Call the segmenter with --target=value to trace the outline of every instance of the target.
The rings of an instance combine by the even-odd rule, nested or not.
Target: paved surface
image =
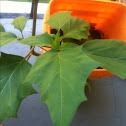
[[[126,80],[122,80],[119,78],[115,76],[116,77],[106,77],[96,81],[90,81],[91,87],[92,87],[92,91],[90,94],[86,89],[86,94],[88,98],[88,102],[83,102],[79,107],[73,120],[71,126],[126,126]],[[41,104],[40,101],[40,93],[37,87],[34,86],[38,93],[27,97],[28,98],[24,99],[18,111],[18,118],[10,118],[2,122],[5,126],[53,126],[51,118],[47,107],[45,103]],[[3,52],[11,54],[16,54],[21,56],[25,56],[29,50],[29,46],[24,45],[13,42],[13,43],[3,46],[1,49]],[[2,23],[5,27],[6,31],[14,32],[17,36],[21,36],[19,32],[18,31],[13,29],[13,26],[10,25],[11,21],[12,23],[12,19],[2,19],[1,21]],[[26,27],[24,31],[24,36],[27,37],[31,36],[32,26],[32,20],[28,20],[27,26]],[[37,20],[37,34],[41,34],[42,32],[42,20]],[[34,64],[35,59],[34,55],[32,56],[31,60],[30,58],[30,63]],[[39,49],[36,50],[39,51]]]
[[[19,2],[13,1],[3,1],[1,0],[0,3],[0,12],[3,13],[30,13],[31,12],[31,8],[32,2],[21,2],[17,1]],[[40,3],[39,2],[38,7],[37,13],[40,14],[44,14],[45,13],[48,6],[48,3]]]

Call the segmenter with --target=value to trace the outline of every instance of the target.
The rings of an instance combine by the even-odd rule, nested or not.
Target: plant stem
[[[33,0],[33,25],[32,32],[32,36],[35,36],[36,28],[36,21],[37,15],[37,11],[38,1],[40,0]],[[37,56],[41,55],[33,50],[35,49],[33,47],[32,53],[33,55]],[[32,49],[33,46],[29,47]]]
[[[30,53],[27,59],[27,62],[29,60],[32,55],[32,53]]]
[[[34,48],[31,53],[36,56],[42,55],[41,54],[34,51]],[[33,49],[31,48],[36,46],[31,46],[30,49]]]
[[[35,36],[36,26],[36,22],[37,14],[37,10],[38,0],[33,0],[33,23],[32,36]]]
[[[30,51],[25,57],[25,59],[31,54],[35,47],[36,46],[32,46],[31,50]]]

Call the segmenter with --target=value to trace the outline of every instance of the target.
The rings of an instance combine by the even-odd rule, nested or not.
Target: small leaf
[[[89,23],[80,18],[75,17],[71,17],[71,20],[69,21],[64,25],[63,24],[63,28],[62,26],[61,28],[63,32],[63,36],[60,38],[71,38],[79,40],[84,39],[88,39],[89,34],[90,36],[89,31]]]
[[[46,103],[48,106],[50,114],[51,114],[52,120],[55,126],[70,126],[70,124],[80,103],[86,100],[87,99],[85,95],[84,94],[84,87],[86,83],[87,79],[87,78],[91,72],[92,71],[100,65],[87,56],[82,52],[82,47],[77,45],[76,46],[76,47],[71,48],[67,48],[67,46],[61,51],[57,51],[53,49],[40,56],[37,58],[35,63],[27,77],[25,81],[37,85],[40,90],[41,94],[41,101]]]
[[[12,25],[13,25],[15,29],[18,29],[22,34],[22,32],[24,29],[26,25],[28,18],[26,18],[22,16],[21,17],[15,18],[12,23]]]
[[[0,32],[5,32],[5,30],[2,24],[0,22]]]
[[[0,122],[1,122],[6,119],[10,117],[17,117],[17,111],[21,103],[24,98],[31,94],[36,93],[33,89],[32,86],[32,84],[29,86],[24,85],[24,80],[29,72],[31,68],[31,65],[26,61],[25,61],[23,57],[12,55],[1,53],[0,62]]]
[[[49,25],[51,27],[55,29],[60,30],[61,27],[71,19],[71,15],[70,17],[71,13],[72,12],[66,11],[60,11],[62,12],[55,13],[55,14],[50,16],[50,19],[46,22],[45,23]]]
[[[16,35],[12,33],[8,32],[0,32],[0,46],[2,46],[8,44],[17,40],[18,39]]]
[[[17,43],[19,43],[33,46],[41,46],[39,47],[45,46],[52,45],[53,39],[46,31],[44,34],[39,35],[30,37],[22,40]]]
[[[115,39],[109,40],[101,40],[97,39],[99,40],[94,40],[86,42],[83,46],[83,52],[85,53],[91,58],[95,60],[100,63],[102,64],[99,66],[109,71],[123,79],[125,79],[126,77],[126,43],[124,41],[120,40],[113,40]]]
[[[59,49],[60,47],[60,34],[61,33],[57,32],[54,38],[54,40],[52,44],[55,49]]]

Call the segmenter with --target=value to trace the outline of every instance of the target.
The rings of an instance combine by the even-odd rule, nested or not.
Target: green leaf
[[[24,80],[29,72],[31,68],[31,65],[26,61],[25,61],[23,57],[12,55],[1,53],[0,62],[0,122],[1,122],[6,119],[10,117],[16,117],[17,115],[17,111],[22,100],[29,95],[35,93],[35,92],[32,87],[32,85],[28,86],[27,86],[23,84]]]
[[[52,44],[55,49],[59,49],[60,47],[60,32],[57,32],[54,38],[54,40]]]
[[[99,66],[109,71],[123,79],[125,79],[126,77],[126,43],[124,41],[120,40],[101,40],[97,39],[99,40],[94,40],[86,42],[83,46],[83,51],[91,58],[95,60],[100,63],[102,64]]]
[[[2,24],[0,22],[0,32],[5,32],[5,30]]]
[[[56,34],[50,34],[51,37],[54,38]]]
[[[12,33],[8,32],[0,32],[0,46],[2,46],[8,44],[17,40],[18,39],[16,35]]]
[[[53,49],[41,55],[37,58],[35,63],[27,77],[25,81],[37,85],[40,90],[41,94],[41,102],[45,102],[48,105],[49,111],[51,115],[52,120],[55,126],[70,126],[70,124],[80,103],[86,100],[87,99],[85,95],[84,94],[84,89],[87,79],[87,78],[91,72],[92,71],[99,66],[99,64],[95,62],[87,56],[82,52],[82,47],[74,44],[73,48],[67,48],[67,46],[61,51],[57,51]]]
[[[71,12],[67,11],[60,11],[62,12],[55,13],[55,14],[50,16],[50,19],[46,22],[45,23],[49,25],[51,27],[55,29],[60,30],[61,27],[68,22],[71,18],[70,14],[71,16]]]
[[[63,24],[63,28],[62,26],[61,28],[63,32],[63,34],[62,38],[71,38],[79,40],[84,39],[88,39],[89,34],[90,36],[89,31],[89,23],[80,18],[75,17],[71,17],[71,20],[69,21],[64,25]]]
[[[40,35],[34,36],[24,39],[20,41],[19,42],[19,43],[33,46],[41,46],[39,47],[45,46],[52,45],[53,39],[46,31],[45,33]]]
[[[77,47],[77,44],[72,43],[68,42],[66,43],[62,42],[60,48],[60,50],[63,50],[67,48],[68,49],[74,48]]]
[[[28,18],[25,18],[24,16],[20,16],[22,17],[15,18],[12,23],[12,25],[13,25],[15,29],[18,29],[22,34],[22,32],[24,29],[27,22]]]

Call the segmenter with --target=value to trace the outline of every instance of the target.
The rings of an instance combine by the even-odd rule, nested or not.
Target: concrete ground
[[[15,2],[11,1],[7,1],[1,0],[0,3],[0,13],[30,13],[31,11],[31,7],[32,3],[30,2],[19,2],[13,1]],[[38,14],[44,14],[45,13],[48,6],[48,3],[39,3],[38,6],[38,11],[37,9]]]

